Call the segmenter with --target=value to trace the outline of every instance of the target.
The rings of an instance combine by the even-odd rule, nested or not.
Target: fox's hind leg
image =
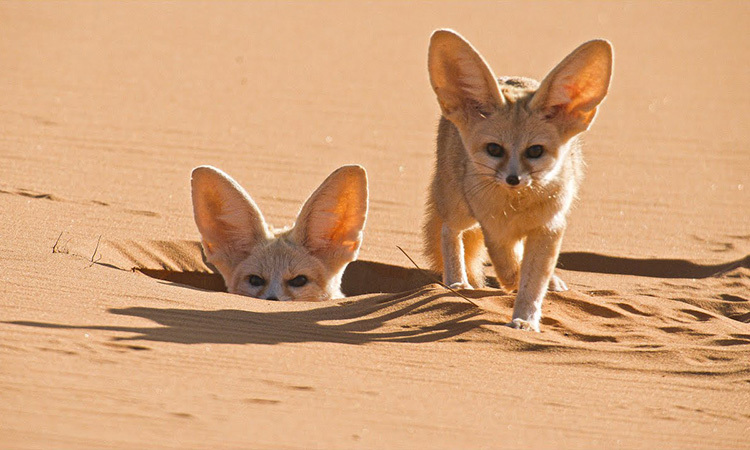
[[[477,259],[482,259],[476,257],[477,249],[477,240],[472,230],[464,231],[445,222],[435,208],[427,208],[426,223],[423,228],[423,238],[424,254],[433,270],[442,273],[443,282],[454,288],[470,288],[474,285],[469,283],[465,258],[464,236],[468,233],[469,248],[472,265],[474,266]],[[477,274],[475,268],[473,275]]]
[[[550,279],[548,290],[554,292],[560,292],[567,291],[568,288],[565,282],[556,275],[554,273]]]
[[[480,227],[475,227],[470,229],[465,230],[462,235],[464,251],[464,258],[468,281],[471,286],[475,288],[481,288],[485,286],[484,265],[486,257],[484,238]]]
[[[443,221],[439,216],[434,207],[428,207],[426,211],[425,220],[422,230],[423,244],[423,254],[427,260],[430,269],[440,273],[443,271],[443,258],[441,244],[441,233]]]
[[[500,285],[505,291],[510,292],[517,289],[519,280],[520,266],[520,260],[519,255],[523,248],[523,241],[511,242],[489,236],[485,236],[488,251],[498,281]]]

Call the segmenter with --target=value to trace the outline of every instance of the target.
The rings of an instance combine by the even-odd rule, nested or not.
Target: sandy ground
[[[458,447],[625,448],[747,448],[750,437],[750,101],[749,3],[343,3],[1,3],[0,13],[0,447],[11,448],[454,448]],[[559,271],[572,290],[547,296],[541,334],[521,332],[500,326],[511,317],[512,296],[490,289],[471,293],[479,308],[424,278],[395,247],[399,244],[421,264],[419,226],[432,163],[438,107],[426,76],[426,51],[430,33],[438,27],[454,27],[479,48],[497,74],[541,77],[579,43],[598,36],[612,40],[617,55],[612,90],[586,140],[587,177],[564,242]],[[301,203],[332,169],[347,163],[361,163],[369,173],[371,206],[360,262],[351,265],[343,284],[350,297],[339,302],[280,304],[215,292],[216,280],[202,263],[190,204],[189,173],[194,166],[208,163],[224,169],[248,189],[273,225],[291,224]]]

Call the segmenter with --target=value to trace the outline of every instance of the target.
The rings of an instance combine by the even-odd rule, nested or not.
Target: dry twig
[[[481,309],[481,307],[471,299],[464,295],[430,275],[427,271],[421,268],[399,245],[395,246],[408,258],[410,262],[428,278],[451,292],[464,299],[476,307]]]

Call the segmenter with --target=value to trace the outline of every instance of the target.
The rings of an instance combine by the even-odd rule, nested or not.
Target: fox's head
[[[263,299],[284,301],[295,300],[315,301],[341,297],[340,285],[343,272],[348,263],[356,259],[361,243],[368,207],[368,195],[366,173],[361,166],[352,165],[342,167],[333,172],[307,200],[299,212],[295,225],[289,230],[274,231],[268,226],[256,204],[241,186],[221,170],[208,166],[197,167],[192,173],[192,196],[195,220],[202,238],[202,244],[207,261],[214,265],[223,277],[229,292]]]
[[[444,115],[457,129],[477,174],[489,176],[497,184],[511,190],[519,190],[531,186],[543,186],[553,180],[560,171],[577,135],[588,128],[595,118],[598,106],[607,94],[612,70],[612,47],[606,40],[592,40],[578,47],[551,71],[541,83],[528,78],[508,77],[497,79],[480,54],[461,36],[450,30],[438,30],[432,36],[429,49],[428,65],[431,82]]]

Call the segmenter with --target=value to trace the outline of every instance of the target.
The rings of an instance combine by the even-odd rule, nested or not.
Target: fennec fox
[[[361,166],[349,165],[335,170],[307,200],[299,212],[295,225],[291,229],[274,230],[267,224],[255,203],[242,187],[222,171],[210,166],[196,167],[192,173],[192,196],[195,220],[202,238],[202,244],[207,261],[213,264],[223,276],[229,292],[263,299],[284,301],[299,300],[315,301],[343,297],[340,288],[342,275],[348,263],[356,259],[361,244],[368,207],[368,196],[366,172]]]
[[[454,288],[484,287],[483,263],[485,245],[499,282],[504,289],[517,291],[511,325],[516,328],[539,330],[542,302],[547,290],[567,290],[566,285],[553,274],[566,224],[566,215],[577,193],[584,165],[577,136],[592,124],[599,105],[607,94],[612,68],[612,47],[606,40],[592,40],[581,45],[552,70],[541,83],[528,78],[512,77],[497,78],[479,53],[461,36],[450,30],[437,30],[431,37],[428,60],[430,79],[442,111],[438,132],[436,165],[426,207],[426,221],[423,232],[425,253],[435,270],[442,271],[444,282]]]

